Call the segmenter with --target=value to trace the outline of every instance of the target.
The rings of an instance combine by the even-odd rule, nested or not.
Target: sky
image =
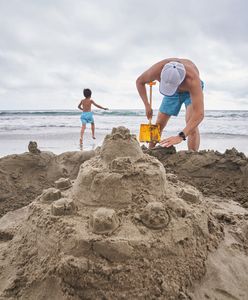
[[[247,0],[155,0],[151,1],[141,0],[23,0],[0,0],[0,110],[41,109],[76,109],[82,97],[84,88],[90,88],[93,92],[92,97],[98,104],[114,109],[144,109],[143,103],[137,92],[135,83],[138,76],[155,63],[169,57],[188,58],[196,64],[200,72],[201,78],[205,83],[204,98],[205,109],[227,109],[248,110],[248,20],[247,16],[248,4]],[[158,108],[162,98],[156,85],[153,90],[153,98],[154,108]]]

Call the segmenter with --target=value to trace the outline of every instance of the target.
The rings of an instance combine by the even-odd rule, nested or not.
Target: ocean
[[[10,154],[16,154],[28,151],[28,145],[29,141],[37,141],[39,149],[45,151],[51,151],[57,154],[68,151],[73,151],[80,150],[79,143],[80,130],[81,126],[80,117],[80,111],[72,110],[63,110],[15,111],[0,111],[0,157]],[[248,155],[248,111],[240,111],[208,110],[202,123],[200,124],[201,140],[200,150],[207,149],[217,150],[221,152],[234,147],[239,151]],[[90,125],[88,124],[85,134],[83,148],[85,150],[93,149],[101,145],[106,134],[110,133],[113,127],[122,126],[128,127],[132,133],[138,135],[140,123],[147,123],[144,110],[113,110],[107,111],[99,110],[95,110],[94,115],[96,130],[96,140],[91,139]],[[179,133],[185,126],[185,112],[181,111],[178,117],[171,117],[163,134],[164,138]],[[187,144],[183,142],[176,146],[177,150],[187,150]],[[157,113],[155,109],[153,121],[155,122]]]

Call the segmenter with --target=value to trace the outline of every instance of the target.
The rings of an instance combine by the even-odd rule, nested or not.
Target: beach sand
[[[10,155],[0,159],[0,245],[0,299],[184,299],[248,299],[248,193],[248,158],[234,149],[228,150],[222,154],[216,151],[176,151],[173,147],[169,149],[159,148],[152,150],[140,146],[135,137],[125,127],[118,127],[105,137],[102,147],[95,150],[66,152],[59,155],[39,150],[34,143],[30,145],[29,152],[18,155]]]

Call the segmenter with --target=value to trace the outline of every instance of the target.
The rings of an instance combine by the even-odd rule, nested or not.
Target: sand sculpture
[[[201,278],[205,272],[205,263],[209,249],[215,249],[223,237],[223,229],[211,215],[209,205],[205,203],[201,193],[184,184],[177,184],[167,180],[165,170],[157,159],[142,152],[135,137],[124,127],[113,128],[111,135],[106,136],[99,154],[82,164],[76,180],[72,183],[64,179],[57,181],[56,188],[46,190],[33,202],[27,207],[25,221],[20,222],[19,227],[13,231],[13,237],[3,254],[5,263],[1,263],[0,296],[4,299],[17,298],[24,299],[39,299],[43,297],[49,299],[188,299],[186,291],[193,281]]]
[[[71,187],[71,182],[69,178],[61,178],[56,181],[55,182],[55,186],[56,188],[61,190],[65,190]]]
[[[160,162],[152,157],[144,155],[135,136],[130,134],[128,129],[120,127],[117,129],[114,128],[111,135],[107,135],[102,146],[100,155],[87,162],[82,166],[74,185],[73,190],[73,197],[79,206],[85,205],[98,206],[115,207],[119,208],[132,203],[135,197],[142,196],[145,201],[154,201],[166,196],[167,183],[164,168]]]
[[[0,158],[0,217],[13,209],[17,209],[32,202],[35,198],[41,194],[43,190],[51,187],[55,187],[55,182],[62,178],[73,180],[77,177],[80,165],[85,161],[96,155],[96,151],[90,150],[92,151],[72,151],[63,153],[59,155],[46,151],[42,151],[37,153],[27,152],[17,155],[15,154]]]
[[[120,223],[115,211],[116,210],[104,208],[100,208],[94,212],[91,217],[89,225],[90,225],[91,230],[93,233],[102,234],[109,234],[113,233],[113,231],[117,229]]]
[[[38,148],[37,142],[35,141],[30,141],[28,147],[29,152],[35,154],[39,154],[41,152]]]
[[[57,200],[61,198],[61,191],[58,189],[53,188],[49,188],[45,190],[44,190],[42,194],[40,196],[40,200],[43,202],[52,202]]]

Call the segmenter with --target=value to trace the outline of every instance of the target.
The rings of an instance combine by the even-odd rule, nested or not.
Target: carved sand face
[[[91,217],[90,222],[90,227],[92,231],[93,232],[99,234],[105,234],[112,233],[119,225],[119,220],[114,210],[113,209],[101,208],[100,208],[96,211],[95,211]]]
[[[169,222],[169,216],[164,206],[161,202],[151,202],[145,207],[141,215],[141,219],[144,225],[145,225],[149,228],[155,229],[159,229],[167,226]]]
[[[38,149],[37,150],[38,145],[37,147],[37,142],[33,141],[30,141],[28,147],[29,151],[32,153],[36,152]]]

